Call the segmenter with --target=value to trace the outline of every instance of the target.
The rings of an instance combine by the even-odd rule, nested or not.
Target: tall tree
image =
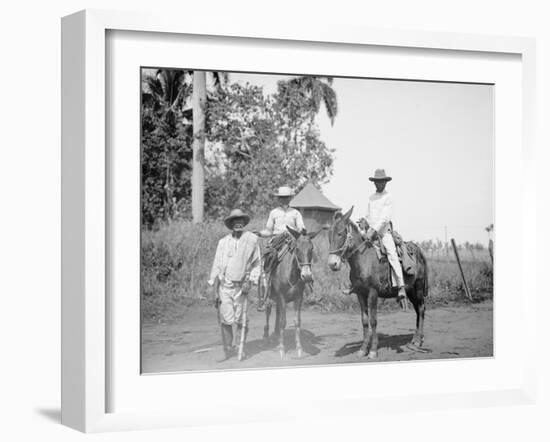
[[[310,117],[309,101],[304,97],[294,97],[291,111],[280,99],[280,95],[264,96],[262,88],[257,86],[232,84],[207,105],[207,126],[209,141],[217,143],[219,154],[215,156],[213,164],[208,164],[207,194],[209,215],[218,217],[228,204],[238,205],[256,214],[266,212],[273,203],[269,190],[284,184],[299,188],[309,180],[319,183],[326,182],[332,173],[333,151],[320,139],[318,129]],[[295,132],[298,142],[291,141],[288,136],[289,128]]]
[[[338,110],[336,93],[332,86],[333,82],[333,77],[307,76],[300,76],[287,80],[280,81],[278,85],[278,90],[281,103],[287,108],[290,114],[294,114],[297,110],[301,112],[306,111],[312,120],[320,112],[321,103],[324,103],[325,109],[333,126]]]
[[[193,138],[192,188],[192,214],[194,223],[199,223],[203,222],[204,214],[204,160],[205,138],[205,121],[204,108],[206,101],[206,71],[195,71],[193,74]]]
[[[183,104],[188,99],[191,93],[191,87],[184,82],[185,71],[179,70],[151,70],[144,72],[142,92],[142,185],[143,199],[142,212],[145,224],[150,224],[160,217],[167,219],[173,216],[175,202],[183,196],[185,186],[181,176],[190,162],[188,151],[188,130],[181,125]]]

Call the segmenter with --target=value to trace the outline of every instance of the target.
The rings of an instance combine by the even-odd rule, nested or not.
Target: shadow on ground
[[[393,350],[397,353],[403,353],[404,351],[402,347],[410,343],[413,337],[413,334],[390,335],[380,333],[378,334],[379,340],[378,349],[387,348]],[[354,341],[356,342],[347,343],[335,352],[335,357],[342,357],[357,352],[361,347],[363,341]]]
[[[257,339],[246,343],[246,351],[248,358],[252,358],[253,356],[265,351],[272,351],[277,348],[279,338],[274,333],[267,339]],[[308,330],[302,329],[300,335],[301,342],[303,351],[308,354],[313,356],[318,354],[322,350],[316,346],[322,343],[322,339],[318,337]],[[288,329],[284,331],[284,340],[285,352],[294,351],[296,350],[295,334],[295,329]]]
[[[61,423],[61,410],[58,408],[41,408],[39,409],[35,409],[35,412],[39,415],[52,422],[57,423]]]

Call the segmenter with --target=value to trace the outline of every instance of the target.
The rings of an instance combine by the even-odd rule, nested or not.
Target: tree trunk
[[[205,138],[205,126],[204,105],[206,101],[206,71],[195,71],[193,75],[193,97],[192,101],[193,107],[193,133],[194,137],[193,142],[192,182],[192,215],[194,224],[203,222],[204,214],[204,160]]]

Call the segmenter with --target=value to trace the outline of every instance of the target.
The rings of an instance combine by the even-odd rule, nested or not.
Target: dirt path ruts
[[[216,311],[211,307],[191,307],[186,310],[182,320],[166,324],[144,324],[142,332],[142,373],[154,373],[179,371],[269,367],[300,365],[322,365],[340,363],[371,362],[365,358],[358,359],[357,354],[363,336],[359,313],[353,312],[326,313],[313,310],[305,310],[302,314],[302,344],[305,355],[299,360],[295,353],[294,328],[290,324],[285,333],[286,357],[281,360],[274,341],[265,341],[262,337],[265,318],[263,314],[250,309],[250,331],[246,347],[247,359],[241,363],[234,358],[223,362],[220,331],[216,321]],[[415,317],[414,310],[379,313],[378,323],[379,343],[379,358],[373,361],[385,361],[481,357],[493,356],[493,311],[491,302],[469,306],[441,307],[427,310],[425,322],[425,353],[414,352],[405,346],[411,339],[414,331]],[[286,321],[292,324],[293,311],[290,305]],[[273,328],[274,314],[270,323]]]

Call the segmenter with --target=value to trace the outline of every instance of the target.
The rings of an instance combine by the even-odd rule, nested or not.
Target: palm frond
[[[332,87],[325,83],[321,83],[321,87],[323,91],[322,95],[326,110],[332,125],[334,124],[334,121],[337,114],[338,110],[337,98],[336,93]]]

